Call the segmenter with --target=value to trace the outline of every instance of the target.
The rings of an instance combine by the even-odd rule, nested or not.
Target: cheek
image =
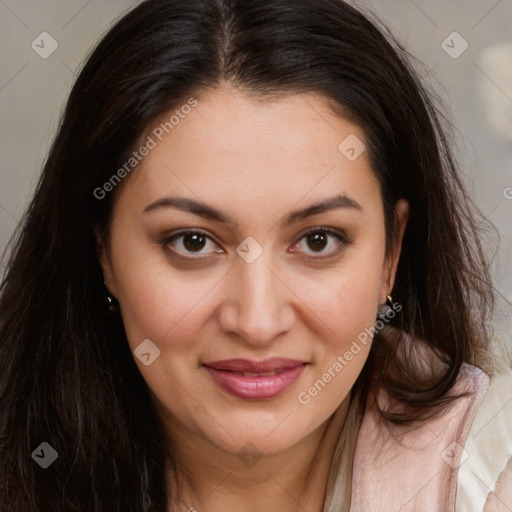
[[[322,285],[318,287],[318,292],[312,300],[315,308],[322,319],[330,328],[335,340],[346,340],[348,335],[354,335],[375,322],[380,288],[380,282],[382,267],[380,260],[368,252],[355,252],[344,262],[343,266],[334,273],[323,280]]]
[[[159,400],[167,404],[168,409],[179,415],[181,410],[187,410],[195,405],[187,403],[191,396],[201,396],[201,389],[196,389],[197,383],[193,378],[198,362],[198,344],[196,340],[201,339],[201,330],[206,320],[208,313],[205,308],[208,304],[208,295],[204,294],[214,286],[211,276],[196,280],[189,279],[175,270],[164,276],[153,267],[148,269],[141,269],[123,284],[122,293],[122,317],[129,345],[140,372],[149,387]],[[147,366],[137,358],[137,349],[147,338],[160,350],[157,358]],[[173,403],[167,403],[169,395],[173,397]]]
[[[177,325],[186,324],[183,320],[199,301],[209,287],[210,278],[206,277],[203,281],[188,279],[184,273],[172,267],[161,248],[149,243],[141,236],[136,239],[134,234],[121,226],[112,244],[112,258],[115,271],[116,290],[125,329],[132,350],[144,339],[149,338],[159,344]]]
[[[311,382],[311,395],[307,389],[305,399],[321,394],[322,398],[316,402],[319,408],[321,403],[335,405],[339,400],[352,386],[364,366],[371,346],[376,319],[376,311],[380,286],[379,281],[382,267],[377,256],[377,247],[368,246],[368,250],[354,251],[350,258],[346,259],[342,268],[322,283],[315,298],[314,310],[326,327],[322,338],[323,343],[318,345],[316,353],[317,362],[314,378]]]
[[[173,266],[163,248],[154,241],[150,242],[142,231],[132,227],[137,221],[127,217],[120,221],[112,239],[112,258],[118,299],[125,329],[132,351],[144,338],[154,340],[160,347],[171,335],[175,339],[177,330],[193,326],[189,320],[191,312],[195,310],[210,289],[214,288],[215,282],[219,276],[212,272],[186,271]],[[183,332],[184,338],[190,337],[187,333]]]
[[[177,271],[168,269],[167,274],[163,275],[154,268],[145,272],[143,268],[129,274],[121,287],[120,295],[122,303],[121,309],[126,332],[131,346],[139,340],[147,338],[153,339],[160,345],[166,344],[172,339],[174,348],[179,348],[180,340],[189,340],[200,326],[197,316],[201,314],[202,302],[206,300],[208,291],[212,289],[216,280],[206,276],[202,279],[188,279]]]

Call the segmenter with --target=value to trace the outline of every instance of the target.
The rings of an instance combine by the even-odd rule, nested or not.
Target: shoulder
[[[458,473],[456,506],[455,512],[491,511],[512,510],[512,371],[491,376],[484,396],[479,405],[471,425],[464,448]]]
[[[512,402],[510,395],[512,376],[497,376],[492,379],[483,371],[475,366],[463,364],[452,392],[465,395],[451,402],[443,414],[414,426],[396,425],[381,421],[374,402],[367,405],[358,435],[353,468],[352,511],[368,510],[376,507],[382,510],[437,510],[461,512],[489,512],[501,509],[483,507],[494,507],[490,493],[496,492],[496,499],[503,499],[501,488],[510,487],[512,466],[508,466],[509,473],[503,473],[511,456],[511,433],[512,419],[505,410]],[[481,505],[475,506],[474,496],[476,491],[475,480],[481,478]],[[382,406],[389,404],[387,395],[381,390],[375,400]],[[389,475],[395,475],[390,481]],[[496,458],[497,451],[501,456]]]

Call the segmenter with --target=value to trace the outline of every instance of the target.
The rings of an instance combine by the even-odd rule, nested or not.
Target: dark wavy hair
[[[483,367],[489,340],[485,326],[495,305],[487,262],[481,246],[476,210],[466,194],[448,145],[443,117],[419,79],[408,53],[379,23],[340,0],[146,0],[125,15],[108,31],[88,58],[73,87],[36,190],[23,219],[9,245],[11,249],[0,291],[0,504],[2,512],[162,512],[166,511],[165,467],[173,455],[166,453],[147,387],[132,357],[120,315],[108,313],[94,233],[97,226],[106,239],[117,190],[98,201],[94,194],[127,159],[152,122],[190,96],[197,97],[225,81],[262,102],[304,92],[319,93],[329,101],[333,111],[363,128],[372,169],[382,187],[388,250],[396,234],[393,207],[399,198],[406,198],[412,206],[392,296],[403,308],[389,324],[393,327],[378,332],[364,368],[355,385],[364,403],[370,389],[383,388],[410,407],[397,415],[382,410],[383,419],[404,423],[433,413],[451,401],[450,392],[464,362]],[[420,341],[437,353],[447,371],[425,376],[418,357],[408,357]],[[58,458],[47,471],[33,462],[31,452],[45,441],[58,451]]]

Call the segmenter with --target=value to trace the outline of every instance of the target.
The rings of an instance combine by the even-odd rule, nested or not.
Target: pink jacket
[[[512,512],[512,377],[508,375],[496,380],[496,384],[492,386],[488,375],[475,366],[464,364],[454,390],[468,390],[470,395],[454,401],[445,414],[414,429],[397,425],[385,426],[377,421],[378,415],[373,403],[368,403],[360,428],[354,455],[352,485],[351,512]],[[343,508],[332,499],[327,512],[334,512]],[[378,399],[382,406],[385,402],[385,395],[382,391]]]

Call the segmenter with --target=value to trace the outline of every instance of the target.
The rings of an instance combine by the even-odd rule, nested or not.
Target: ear
[[[395,205],[396,238],[391,249],[384,262],[381,282],[380,299],[380,303],[386,302],[387,295],[390,295],[394,285],[399,258],[401,253],[403,237],[405,232],[406,225],[409,217],[410,207],[409,202],[405,199],[401,198]]]
[[[98,226],[94,231],[96,243],[96,248],[98,260],[103,271],[103,278],[106,286],[110,294],[116,297],[117,294],[115,284],[115,280],[113,274],[112,266],[109,255],[107,247],[107,243],[104,239]]]

